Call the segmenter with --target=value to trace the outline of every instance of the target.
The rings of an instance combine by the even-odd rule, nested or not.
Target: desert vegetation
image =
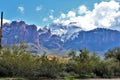
[[[43,78],[57,78],[68,79],[89,78],[119,78],[120,76],[120,49],[119,47],[108,50],[105,54],[103,59],[95,53],[93,53],[86,49],[80,49],[78,54],[73,50],[68,53],[68,55],[62,57],[56,56],[49,56],[44,53],[40,56],[40,55],[33,54],[32,52],[26,50],[27,46],[25,43],[23,43],[18,46],[6,47],[1,48],[0,51],[0,77],[14,77],[25,78],[33,80],[33,79],[36,80]]]

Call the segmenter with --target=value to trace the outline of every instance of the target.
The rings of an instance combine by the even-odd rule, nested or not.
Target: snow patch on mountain
[[[44,27],[45,28],[49,30],[50,30],[52,35],[56,35],[60,37],[61,37],[61,41],[63,41],[63,42],[69,39],[73,39],[77,37],[79,35],[77,33],[82,30],[80,27],[76,26],[77,22],[72,22],[67,25],[65,25],[57,23],[50,24]]]

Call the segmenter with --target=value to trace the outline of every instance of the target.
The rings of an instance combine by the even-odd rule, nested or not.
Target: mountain
[[[36,53],[42,53],[45,51],[49,53],[59,54],[59,53],[63,55],[63,53],[65,53],[70,50],[78,50],[81,48],[86,48],[90,50],[90,51],[97,52],[104,52],[111,48],[120,46],[120,32],[116,30],[105,29],[103,28],[98,28],[93,30],[87,31],[82,30],[82,28],[75,25],[76,23],[77,22],[73,22],[68,25],[59,24],[53,23],[46,26],[37,30],[37,26],[33,25],[29,25],[27,24],[23,21],[13,21],[10,23],[5,23],[3,26],[3,31],[2,29],[3,34],[2,43],[4,45],[11,45],[20,43],[22,41],[29,43],[29,50],[31,50],[35,52]]]
[[[54,49],[56,48],[62,50],[60,49],[72,50],[70,49],[75,50],[79,50],[81,48],[86,48],[90,50],[90,51],[103,53],[104,52],[111,48],[120,46],[120,32],[116,30],[113,30],[101,28],[97,28],[93,30],[87,31],[82,30],[80,27],[74,25],[74,24],[73,22],[71,26],[71,24],[66,26],[61,24],[51,24],[46,26],[42,29],[41,29],[37,32],[39,32],[39,41],[41,41],[42,45],[43,45],[48,48],[50,49]]]
[[[69,40],[65,43],[63,47],[67,49],[73,49],[77,50],[79,48],[86,48],[92,51],[103,52],[111,48],[120,46],[120,33],[119,31],[107,29],[98,28],[90,31],[80,31],[78,37],[73,40]],[[68,45],[72,45],[73,46],[68,46]]]
[[[3,32],[2,44],[5,45],[10,45],[14,44],[19,43],[22,41],[29,43],[33,43],[37,45],[39,45],[39,40],[38,36],[39,38],[37,28],[35,25],[29,25],[27,24],[23,21],[13,21],[13,22],[9,24],[10,23],[5,23],[3,26],[2,32]]]
[[[59,23],[52,23],[52,24],[50,24],[44,27],[44,29],[50,30],[51,31],[51,35],[56,35],[56,36],[59,36],[61,38],[61,41],[63,41],[64,42],[71,38],[71,39],[74,39],[76,37],[75,34],[77,34],[79,31],[83,30],[80,27],[76,26],[76,22],[71,22],[71,23],[69,23],[68,25],[64,25]],[[74,35],[74,36],[73,36]]]

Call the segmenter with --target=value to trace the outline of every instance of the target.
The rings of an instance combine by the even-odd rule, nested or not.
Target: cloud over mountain
[[[11,21],[7,19],[3,19],[3,23],[10,23]],[[0,19],[0,23],[1,25],[1,21]]]
[[[94,5],[94,9],[92,10],[90,10],[86,7],[88,6],[83,5],[78,7],[77,9],[69,11],[67,14],[63,13],[61,13],[61,14],[58,18],[54,18],[53,22],[56,23],[62,23],[63,25],[67,25],[72,22],[76,22],[76,24],[75,25],[80,27],[84,30],[91,30],[97,28],[106,28],[118,30],[120,31],[120,6],[119,2],[115,1],[116,0],[112,0],[108,2],[104,1],[103,1],[99,3],[95,3]]]

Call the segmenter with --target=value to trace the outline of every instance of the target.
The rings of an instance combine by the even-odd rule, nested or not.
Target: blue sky
[[[97,6],[104,1],[105,2],[109,2],[112,0],[0,0],[0,11],[3,11],[4,13],[4,18],[8,20],[19,20],[17,19],[24,20],[26,23],[31,24],[36,24],[38,26],[44,26],[50,23],[55,22],[55,20],[59,19],[59,21],[62,14],[64,15],[62,17],[66,18],[66,15],[70,15],[68,14],[71,10],[71,15],[73,12],[73,16],[75,12],[75,16],[74,17],[78,16],[81,14],[77,14],[78,10],[81,7],[79,6],[84,6],[84,8],[87,8],[85,14],[83,14],[81,16],[83,15],[85,17],[86,14],[89,14],[86,12],[95,12],[93,11],[95,7],[95,3],[99,3],[98,4]],[[117,4],[118,2],[119,4],[120,0],[113,0],[111,1],[116,1]],[[116,11],[119,12],[120,8],[119,10]],[[119,7],[118,5],[116,8]],[[82,12],[84,13],[84,11]],[[72,15],[71,17],[73,17]],[[70,17],[69,19],[71,19]]]
[[[83,4],[87,6],[91,9],[92,9],[94,3],[96,2],[100,2],[102,0],[0,0],[0,11],[4,11],[4,17],[7,19],[13,20],[20,19],[27,21],[29,23],[34,23],[38,25],[44,25],[48,23],[49,22],[51,21],[43,21],[43,19],[48,17],[50,14],[54,14],[56,17],[60,15],[60,13],[65,12],[63,13],[67,13],[68,11],[76,8]],[[22,13],[22,9],[20,13],[20,9],[18,9],[19,7],[24,8],[23,12]],[[36,10],[37,7],[41,9]]]

